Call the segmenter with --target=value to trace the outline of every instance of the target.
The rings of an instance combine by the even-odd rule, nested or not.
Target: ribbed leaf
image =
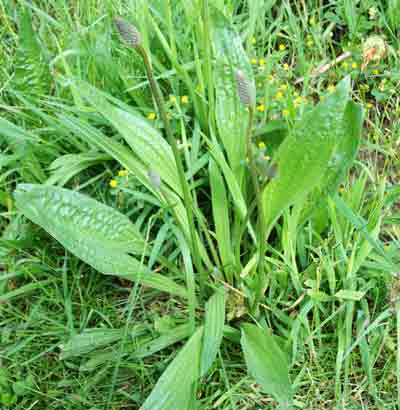
[[[224,181],[215,160],[210,160],[209,165],[209,174],[211,189],[212,200],[211,202],[217,241],[218,243],[218,247],[224,271],[229,275],[232,271],[234,263],[234,256],[232,250],[229,211],[229,206]]]
[[[327,195],[334,194],[350,169],[356,157],[361,137],[363,118],[363,111],[360,105],[351,101],[347,104],[341,128],[342,134],[324,178],[321,182],[320,186],[315,189],[310,196],[306,206],[303,211],[302,222],[304,222],[310,215],[313,211],[313,225],[314,229],[321,231],[326,225],[329,219],[327,214],[326,199]]]
[[[244,172],[243,161],[246,157],[246,141],[245,136],[248,119],[248,113],[246,109],[239,99],[235,74],[236,70],[241,70],[249,81],[254,90],[254,79],[251,67],[246,54],[243,48],[241,38],[227,19],[221,12],[214,8],[212,17],[214,25],[213,42],[216,60],[215,63],[214,80],[216,91],[216,117],[219,135],[227,152],[229,162],[239,183]]]
[[[79,89],[82,96],[115,127],[126,141],[136,156],[147,168],[151,168],[159,174],[162,180],[166,182],[176,193],[181,194],[181,190],[176,163],[171,148],[162,136],[159,131],[150,125],[148,120],[144,119],[141,115],[132,111],[128,112],[109,103],[104,96],[93,87],[88,86],[84,83],[79,83]]]
[[[47,62],[32,25],[32,19],[29,11],[26,8],[21,14],[19,21],[19,43],[16,55],[15,76],[12,82],[13,86],[26,93],[47,94],[50,88],[51,79],[48,62]]]
[[[122,276],[129,279],[138,280],[151,287],[182,296],[186,296],[186,290],[165,277],[147,271],[138,260],[127,253],[140,254],[144,251],[144,241],[141,235],[129,219],[112,208],[104,205],[88,197],[73,191],[47,186],[22,184],[17,187],[15,194],[17,207],[28,218],[43,228],[66,248],[75,255],[102,273]]]
[[[150,395],[139,410],[192,410],[191,403],[194,397],[193,384],[199,378],[200,359],[201,343],[204,329],[200,328],[196,332],[189,340],[165,371],[160,378]]]
[[[77,154],[67,154],[57,158],[50,166],[52,173],[50,178],[45,182],[49,185],[56,185],[63,186],[72,178],[88,168],[101,163],[101,164],[112,159],[110,156],[102,153],[94,152],[85,152]]]
[[[223,337],[225,320],[225,294],[222,288],[214,294],[206,304],[206,313],[205,320],[203,344],[201,358],[201,369],[200,373],[202,377],[205,375],[213,363],[216,357]]]
[[[241,342],[247,366],[249,372],[262,387],[265,392],[274,396],[284,408],[289,408],[292,398],[292,386],[289,379],[288,360],[285,353],[279,346],[274,336],[270,334],[264,329],[252,324],[244,324],[242,327],[242,333]]]
[[[264,213],[269,231],[273,224],[283,211],[296,202],[305,198],[315,187],[319,185],[330,164],[334,151],[342,136],[342,126],[345,107],[349,98],[350,86],[350,79],[346,78],[338,84],[336,92],[327,98],[314,109],[306,114],[294,128],[280,146],[274,158],[274,162],[277,167],[277,175],[268,185],[263,193]]]
[[[61,346],[61,359],[65,359],[86,354],[95,349],[105,346],[107,346],[121,339],[124,335],[124,329],[102,329],[89,329],[80,334],[73,336],[65,345]]]

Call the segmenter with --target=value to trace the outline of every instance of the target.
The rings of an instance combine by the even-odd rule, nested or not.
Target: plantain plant
[[[289,375],[296,349],[288,338],[273,332],[268,315],[263,309],[269,305],[277,318],[283,317],[267,294],[269,287],[285,284],[276,275],[275,265],[271,262],[277,235],[282,231],[289,244],[288,258],[296,258],[296,236],[308,223],[326,220],[328,198],[335,193],[352,164],[358,149],[363,118],[362,108],[350,100],[351,83],[349,78],[342,79],[334,92],[292,124],[270,157],[256,143],[254,130],[255,88],[252,70],[238,35],[221,12],[212,11],[213,31],[206,35],[211,38],[214,63],[206,66],[210,107],[207,124],[200,125],[200,135],[206,147],[199,163],[209,166],[199,183],[194,166],[179,147],[168,117],[161,89],[153,73],[151,56],[138,30],[120,17],[115,19],[115,25],[123,40],[143,61],[152,94],[167,138],[138,112],[84,82],[74,82],[74,89],[94,112],[101,115],[123,138],[123,142],[106,135],[89,121],[89,116],[60,112],[58,119],[67,130],[116,160],[144,186],[153,202],[172,218],[174,231],[181,258],[175,263],[159,254],[157,273],[146,261],[155,256],[148,238],[130,219],[114,209],[77,192],[49,185],[20,184],[15,193],[17,207],[26,217],[43,228],[69,251],[100,272],[121,277],[182,299],[188,305],[188,323],[175,328],[168,338],[137,345],[130,354],[141,358],[169,345],[188,338],[184,346],[162,375],[140,410],[182,410],[194,408],[195,389],[200,379],[205,377],[215,362],[222,343],[240,343],[249,372],[266,393],[274,397],[282,409],[292,408],[294,388]],[[117,331],[107,335],[103,332],[78,335],[64,346],[63,358],[85,353],[85,343],[95,341],[100,346],[123,337]],[[300,297],[303,293],[303,282],[300,273],[292,270],[290,290]],[[202,206],[199,197],[206,190],[211,200],[212,225],[208,221],[208,209]],[[201,103],[197,101],[198,112],[202,112]],[[112,354],[101,360],[114,360]]]

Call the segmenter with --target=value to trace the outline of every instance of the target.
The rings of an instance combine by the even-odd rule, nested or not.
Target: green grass
[[[259,325],[274,335],[262,357],[267,365],[281,354],[287,357],[294,394],[294,409],[396,409],[400,400],[400,301],[399,256],[400,98],[397,91],[400,84],[400,4],[398,0],[329,1],[178,1],[27,1],[0,0],[0,150],[0,227],[0,408],[11,409],[140,409],[159,379],[186,344],[189,358],[175,376],[176,397],[183,402],[185,381],[193,376],[189,404],[175,403],[176,409],[281,409],[262,367],[246,366],[258,348],[241,350],[240,327],[245,322]],[[279,215],[269,215],[271,232],[265,256],[259,263],[260,214],[246,166],[246,147],[242,143],[248,113],[234,105],[238,117],[223,119],[232,94],[237,93],[221,80],[225,52],[252,78],[257,88],[253,131],[257,144],[265,144],[265,154],[272,157],[281,141],[319,101],[329,101],[339,81],[349,74],[353,82],[352,99],[366,110],[358,156],[336,192],[312,191],[307,200],[283,211],[277,198]],[[138,267],[160,274],[186,292],[185,297],[160,291],[132,279],[142,274],[109,270],[114,276],[103,275],[77,258],[18,209],[14,192],[18,183],[48,183],[81,192],[129,217],[145,240],[137,255]],[[182,159],[186,179],[165,160],[164,141],[147,153],[135,138],[135,122],[119,116],[116,106],[142,117],[163,136],[166,128],[153,99],[141,58],[122,44],[111,19],[120,14],[139,28],[163,94],[173,137]],[[370,35],[379,35],[388,46],[385,55],[365,65],[362,46]],[[193,204],[194,227],[205,250],[202,254],[186,219],[187,197],[178,211],[174,203],[187,182]],[[243,53],[214,18],[213,6],[219,7],[241,37]],[[146,156],[164,181],[161,195],[147,178]],[[349,50],[351,56],[313,78],[313,71]],[[119,253],[105,242],[101,250],[116,265]],[[203,371],[216,354],[216,358],[204,376],[197,377],[196,359]],[[272,169],[256,169],[267,181]],[[215,296],[221,288],[226,289],[224,303]],[[49,207],[49,224],[59,222]],[[73,233],[60,223],[64,236],[73,237]],[[264,204],[274,195],[267,187]],[[301,184],[291,170],[296,187]],[[130,174],[117,175],[125,167]],[[204,339],[201,352],[195,347]],[[278,179],[286,170],[278,169]],[[159,134],[152,134],[155,145]]]

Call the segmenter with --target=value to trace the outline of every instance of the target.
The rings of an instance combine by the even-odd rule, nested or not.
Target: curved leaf
[[[350,79],[346,78],[339,83],[336,91],[314,109],[306,114],[294,128],[280,146],[274,159],[274,163],[277,167],[277,175],[267,186],[263,193],[264,213],[269,231],[276,220],[286,208],[298,201],[303,200],[320,182],[328,168],[335,149],[341,138],[343,117],[346,104],[349,98],[350,86]]]
[[[225,320],[225,294],[223,289],[219,289],[209,300],[206,305],[206,312],[203,343],[201,358],[201,376],[205,375],[213,363],[217,355],[223,337]]]
[[[241,342],[247,366],[249,372],[263,388],[265,392],[274,396],[281,404],[285,404],[287,409],[292,400],[292,386],[289,379],[288,360],[285,353],[279,346],[274,336],[270,334],[264,329],[252,324],[244,324],[242,327],[242,333]]]
[[[193,383],[199,378],[200,359],[201,343],[204,329],[200,328],[196,332],[189,340],[159,379],[156,385],[150,395],[139,410],[192,410],[191,403],[194,397]]]
[[[245,169],[242,164],[246,157],[246,141],[245,137],[248,120],[248,112],[239,99],[235,74],[235,70],[241,70],[255,89],[252,69],[242,45],[242,40],[228,20],[221,12],[213,8],[212,18],[214,23],[213,42],[215,53],[216,62],[215,63],[214,80],[216,92],[216,118],[219,134],[222,141],[227,152],[229,162],[238,181],[240,182]]]
[[[176,163],[171,148],[159,131],[149,124],[149,121],[145,119],[139,114],[133,111],[126,111],[109,103],[102,93],[90,86],[82,82],[79,88],[81,95],[117,129],[128,144],[133,152],[142,163],[148,168],[155,170],[166,183],[177,193],[182,196],[182,192],[179,179]]]
[[[350,101],[347,105],[345,111],[343,121],[341,125],[342,135],[333,155],[331,163],[326,172],[321,184],[310,196],[307,206],[303,209],[303,213],[301,223],[303,223],[313,212],[313,226],[318,232],[322,231],[328,222],[327,209],[325,205],[325,199],[327,195],[334,194],[350,169],[356,157],[361,137],[363,118],[363,110],[360,105]]]
[[[63,245],[69,251],[102,273],[120,276],[133,280],[139,280],[145,285],[171,293],[186,297],[186,290],[169,279],[160,275],[149,272],[138,260],[132,257],[129,253],[140,254],[144,252],[144,241],[141,235],[129,219],[112,208],[102,204],[84,195],[65,189],[41,185],[20,184],[17,188],[15,195],[17,207],[28,218],[43,228]]]

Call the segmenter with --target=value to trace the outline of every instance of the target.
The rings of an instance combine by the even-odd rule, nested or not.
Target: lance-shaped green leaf
[[[246,129],[248,121],[248,112],[239,99],[237,80],[235,74],[238,70],[243,73],[251,87],[255,90],[253,72],[247,56],[243,48],[241,38],[225,16],[218,9],[213,8],[212,18],[214,23],[213,42],[215,53],[215,63],[214,80],[216,92],[216,119],[219,135],[228,155],[229,162],[239,183],[245,169],[242,164],[246,157]]]
[[[242,333],[241,342],[247,366],[249,372],[262,387],[265,392],[275,397],[284,408],[289,408],[292,398],[292,386],[289,379],[288,360],[285,352],[278,344],[276,338],[264,329],[252,324],[244,324],[242,327]]]
[[[232,273],[232,269],[234,265],[234,256],[232,250],[229,210],[229,205],[224,181],[217,164],[214,160],[210,160],[209,165],[209,174],[211,189],[212,200],[211,202],[215,228],[219,251],[224,270],[227,274],[229,278]]]
[[[225,293],[223,289],[219,289],[209,300],[206,305],[206,311],[204,333],[203,344],[201,358],[201,376],[204,376],[213,363],[216,357],[223,337],[225,320]]]
[[[139,410],[192,410],[191,404],[194,397],[194,383],[199,377],[200,364],[201,344],[204,329],[200,328],[196,332],[185,345],[173,361],[163,373],[150,395]]]
[[[65,189],[41,185],[20,184],[17,188],[15,195],[17,207],[25,216],[40,226],[56,239],[70,252],[102,273],[120,276],[133,280],[138,280],[148,286],[174,294],[186,297],[186,290],[167,278],[149,271],[135,258],[129,254],[143,254],[145,244],[141,235],[129,219],[112,208],[102,204],[84,195]]]
[[[345,177],[350,169],[356,157],[360,143],[363,120],[363,110],[360,105],[350,101],[347,105],[345,111],[343,121],[341,125],[342,135],[329,164],[328,168],[320,185],[311,194],[303,211],[301,222],[304,222],[313,212],[313,227],[319,231],[325,227],[328,220],[326,203],[326,197],[337,192],[338,187]]]
[[[82,98],[83,97],[115,127],[125,140],[139,160],[148,168],[152,169],[158,173],[163,181],[167,183],[175,192],[181,195],[182,190],[180,185],[176,163],[171,148],[158,130],[150,125],[149,121],[139,114],[132,110],[126,111],[108,102],[103,93],[90,86],[83,82],[78,84]]]
[[[350,79],[346,78],[339,83],[335,92],[318,105],[315,109],[305,114],[303,118],[295,126],[280,146],[273,160],[277,171],[275,176],[269,183],[263,193],[264,213],[269,232],[276,220],[284,210],[298,201],[303,200],[315,187],[319,185],[327,170],[337,145],[340,141],[343,132],[342,127],[344,111],[349,98],[350,86]]]

